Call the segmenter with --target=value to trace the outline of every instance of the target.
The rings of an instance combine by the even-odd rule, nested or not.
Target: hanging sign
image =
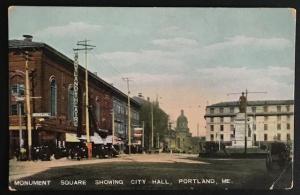
[[[78,54],[79,53],[75,52],[74,63],[74,83],[73,87],[74,93],[73,100],[74,104],[73,119],[73,124],[76,128],[78,125]]]

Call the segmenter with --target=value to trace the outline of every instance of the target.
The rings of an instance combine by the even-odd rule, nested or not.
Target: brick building
[[[63,144],[71,138],[81,134],[85,134],[85,107],[84,95],[85,69],[80,66],[78,71],[79,81],[78,108],[79,106],[79,128],[73,127],[73,110],[74,106],[73,99],[74,92],[73,88],[74,76],[74,66],[73,61],[47,44],[39,42],[34,42],[29,38],[24,40],[9,40],[9,115],[10,149],[10,155],[20,145],[19,140],[20,132],[23,132],[24,145],[27,146],[26,107],[23,101],[17,101],[15,96],[24,96],[25,66],[25,57],[18,51],[29,51],[30,55],[29,65],[30,83],[30,97],[41,97],[31,99],[31,113],[50,113],[51,117],[32,117],[32,137],[33,145],[41,144],[46,142],[56,144]],[[112,133],[112,109],[116,107],[114,99],[116,99],[124,105],[127,103],[127,95],[103,80],[93,73],[89,72],[89,103],[93,110],[96,122],[98,128],[105,129]],[[139,123],[138,119],[139,111],[139,104],[131,98],[131,109],[134,117],[132,125]],[[127,126],[121,131],[118,130],[118,134],[122,134],[121,138],[126,139]],[[122,117],[126,118],[127,112]]]

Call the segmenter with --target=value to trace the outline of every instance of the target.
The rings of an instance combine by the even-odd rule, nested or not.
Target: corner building
[[[74,92],[73,88],[74,76],[74,62],[63,54],[46,44],[26,39],[24,40],[9,40],[9,125],[10,145],[9,149],[11,155],[19,146],[20,129],[22,129],[22,136],[24,140],[24,146],[27,146],[26,106],[24,101],[17,101],[15,97],[24,97],[25,83],[25,58],[19,51],[28,51],[31,56],[28,63],[29,67],[30,97],[41,97],[31,99],[31,113],[50,113],[50,117],[32,117],[32,144],[37,145],[45,143],[49,143],[55,145],[63,145],[67,142],[71,142],[78,136],[85,134],[85,69],[80,65],[78,69],[79,91],[78,95],[79,121],[78,128],[74,127],[73,122],[73,117],[74,105],[73,100]],[[106,129],[112,135],[112,109],[116,108],[115,99],[122,103],[123,107],[127,110],[127,95],[103,80],[95,74],[88,72],[89,86],[89,103],[92,108],[97,128]],[[132,123],[133,126],[138,123],[138,118],[140,105],[131,98],[131,110],[133,114]],[[120,136],[125,142],[128,129],[125,125],[122,130],[116,129],[116,135]],[[115,119],[119,119],[118,113],[114,111],[115,115]],[[122,117],[127,118],[127,113],[123,113]],[[93,135],[92,129],[90,121],[91,130],[90,135]],[[122,119],[126,122],[128,119]]]
[[[294,138],[294,100],[268,100],[266,101],[248,101],[247,106],[247,114],[249,121],[252,121],[250,125],[250,131],[248,132],[248,136],[252,136],[253,145],[259,145],[260,143],[264,143],[276,141],[293,142]],[[221,141],[231,146],[235,136],[235,131],[234,122],[236,114],[239,112],[239,102],[235,101],[236,102],[223,102],[206,106],[206,113],[204,117],[206,121],[206,141]]]

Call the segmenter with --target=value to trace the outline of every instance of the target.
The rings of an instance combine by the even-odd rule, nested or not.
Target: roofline
[[[55,49],[49,45],[45,43],[41,42],[32,42],[40,44],[40,46],[26,46],[14,47],[16,46],[10,47],[10,45],[8,50],[22,48],[20,49],[27,48],[40,48],[45,49],[54,54],[58,56],[62,59],[73,65],[74,63],[74,61],[62,53]],[[124,98],[127,98],[128,96],[120,90],[110,84],[94,74],[88,70],[88,76],[95,79],[105,86],[113,90],[116,94],[117,95],[119,95]],[[130,98],[130,101],[138,106],[140,106],[140,104],[132,98]],[[84,71],[85,71],[85,68],[81,65],[79,63],[79,68]],[[14,40],[19,41],[24,41],[22,40],[18,40],[14,39]],[[11,41],[13,40],[8,40]]]
[[[255,100],[251,101],[248,101],[247,103],[252,105],[248,105],[248,106],[269,105],[282,105],[280,104],[292,105],[294,104],[294,100]],[[238,106],[239,104],[239,102],[237,101],[230,101],[226,102],[222,102],[206,106],[207,108],[220,107],[225,107]],[[233,105],[230,105],[231,104]]]

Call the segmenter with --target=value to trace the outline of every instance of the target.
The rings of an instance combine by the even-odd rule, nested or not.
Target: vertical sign
[[[74,94],[73,99],[74,105],[73,122],[73,124],[76,128],[78,125],[78,54],[79,53],[75,52],[74,63],[74,88],[73,86]]]

